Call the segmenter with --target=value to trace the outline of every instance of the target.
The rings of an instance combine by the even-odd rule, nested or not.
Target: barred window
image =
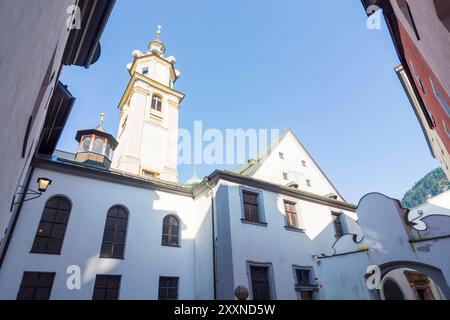
[[[128,211],[124,207],[120,206],[113,206],[108,212],[104,232],[102,244],[100,257],[103,258],[124,259],[124,252],[127,228],[128,220]]]
[[[45,206],[39,225],[33,244],[31,251],[32,253],[49,254],[53,254],[60,255],[64,238],[71,211],[71,203],[67,198],[60,196],[57,197],[54,197],[48,200]]]
[[[260,222],[259,209],[259,204],[258,199],[259,195],[256,193],[249,192],[247,191],[243,191],[243,196],[244,216],[245,220],[253,222]]]
[[[180,223],[178,219],[174,216],[170,215],[165,217],[163,221],[162,240],[162,245],[167,246],[179,246],[180,244],[179,236],[180,230]]]
[[[336,237],[341,237],[345,234],[344,229],[342,218],[342,214],[333,212],[332,215],[332,221],[334,226],[335,232]]]
[[[253,300],[272,300],[269,278],[269,267],[259,266],[250,266],[251,280],[252,288]]]
[[[159,280],[159,286],[158,299],[161,300],[177,300],[178,298],[178,292],[179,278],[177,277],[160,277]]]
[[[17,296],[17,300],[49,300],[55,276],[55,273],[28,272],[24,272],[21,283],[19,291]]]
[[[119,300],[119,295],[121,279],[121,275],[97,275],[96,277],[94,291],[92,300]]]

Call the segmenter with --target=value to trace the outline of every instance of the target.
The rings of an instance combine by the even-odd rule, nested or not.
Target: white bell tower
[[[156,39],[151,41],[145,54],[137,50],[133,51],[134,61],[127,66],[131,79],[119,104],[120,116],[120,123],[117,138],[119,144],[114,155],[112,167],[119,170],[133,174],[159,178],[163,180],[174,182],[178,181],[177,161],[178,157],[177,149],[178,139],[178,123],[180,104],[185,95],[173,89],[173,85],[180,76],[180,72],[175,69],[176,58],[172,56],[164,57],[166,49],[160,39],[161,29],[159,25]]]

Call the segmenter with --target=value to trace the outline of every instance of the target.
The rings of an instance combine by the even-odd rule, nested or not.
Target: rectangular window
[[[279,158],[282,160],[284,160],[284,153],[279,152],[281,153],[279,153]]]
[[[302,166],[306,168],[307,166],[306,161],[303,160],[302,162]]]
[[[311,180],[306,180],[306,183],[308,187],[312,187],[312,185]]]
[[[177,277],[160,277],[159,280],[159,284],[158,299],[161,300],[177,300],[178,298],[178,292],[179,278]]]
[[[121,275],[97,275],[96,277],[94,291],[92,300],[119,300],[119,295],[121,279]]]
[[[144,74],[142,75],[147,75],[149,71],[149,68],[148,67],[144,67],[142,73]]]
[[[288,180],[288,173],[283,173],[283,178],[284,180]]]
[[[269,277],[269,266],[250,266],[251,280],[253,300],[259,301],[262,300],[271,300],[272,298],[270,282]]]
[[[257,223],[261,222],[260,216],[259,213],[259,194],[247,191],[242,192],[243,196],[244,216],[245,221],[246,220],[252,222],[257,222]]]
[[[143,169],[142,171],[142,175],[147,176],[145,177],[157,178],[159,175],[160,174],[149,170],[147,170]]]
[[[345,234],[344,229],[342,218],[342,213],[337,213],[333,212],[332,215],[332,221],[334,226],[335,232],[336,237],[341,237]]]
[[[314,292],[319,288],[313,282],[314,277],[312,268],[308,267],[294,267],[296,284],[296,288],[297,294],[299,300],[314,300]]]
[[[448,117],[450,117],[450,108],[449,106],[440,92],[436,87],[431,79],[430,78],[430,82],[432,86],[433,90],[434,93],[441,106],[446,112]]]
[[[22,280],[19,291],[17,296],[17,300],[49,300],[55,276],[55,273],[29,272],[24,272]]]
[[[298,218],[296,208],[296,204],[292,202],[284,201],[284,205],[286,217],[287,226],[291,228],[299,228]]]

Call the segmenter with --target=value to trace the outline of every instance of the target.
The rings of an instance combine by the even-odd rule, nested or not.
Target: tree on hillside
[[[428,199],[437,195],[445,191],[450,188],[450,184],[442,168],[439,168],[432,171],[414,185],[414,187],[407,191],[402,201],[402,205],[406,208],[412,209],[418,206],[423,203]]]

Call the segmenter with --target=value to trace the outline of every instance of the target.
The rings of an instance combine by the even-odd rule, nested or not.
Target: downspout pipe
[[[3,249],[0,256],[0,269],[2,268],[8,249],[19,217],[22,210],[23,205],[26,198],[26,190],[28,190],[30,185],[31,180],[34,172],[34,166],[32,165],[28,174],[24,188],[24,191],[19,201],[17,210],[13,218],[13,220],[9,228]]]
[[[210,180],[207,176],[204,180],[204,181],[206,185],[211,191],[211,213],[212,219],[211,217],[212,223],[212,239],[213,261],[213,278],[214,296],[214,300],[217,300],[217,286],[218,288],[217,281],[218,283],[217,270],[216,260],[217,254],[216,245],[215,224],[215,208],[214,191],[213,187],[209,184]]]

